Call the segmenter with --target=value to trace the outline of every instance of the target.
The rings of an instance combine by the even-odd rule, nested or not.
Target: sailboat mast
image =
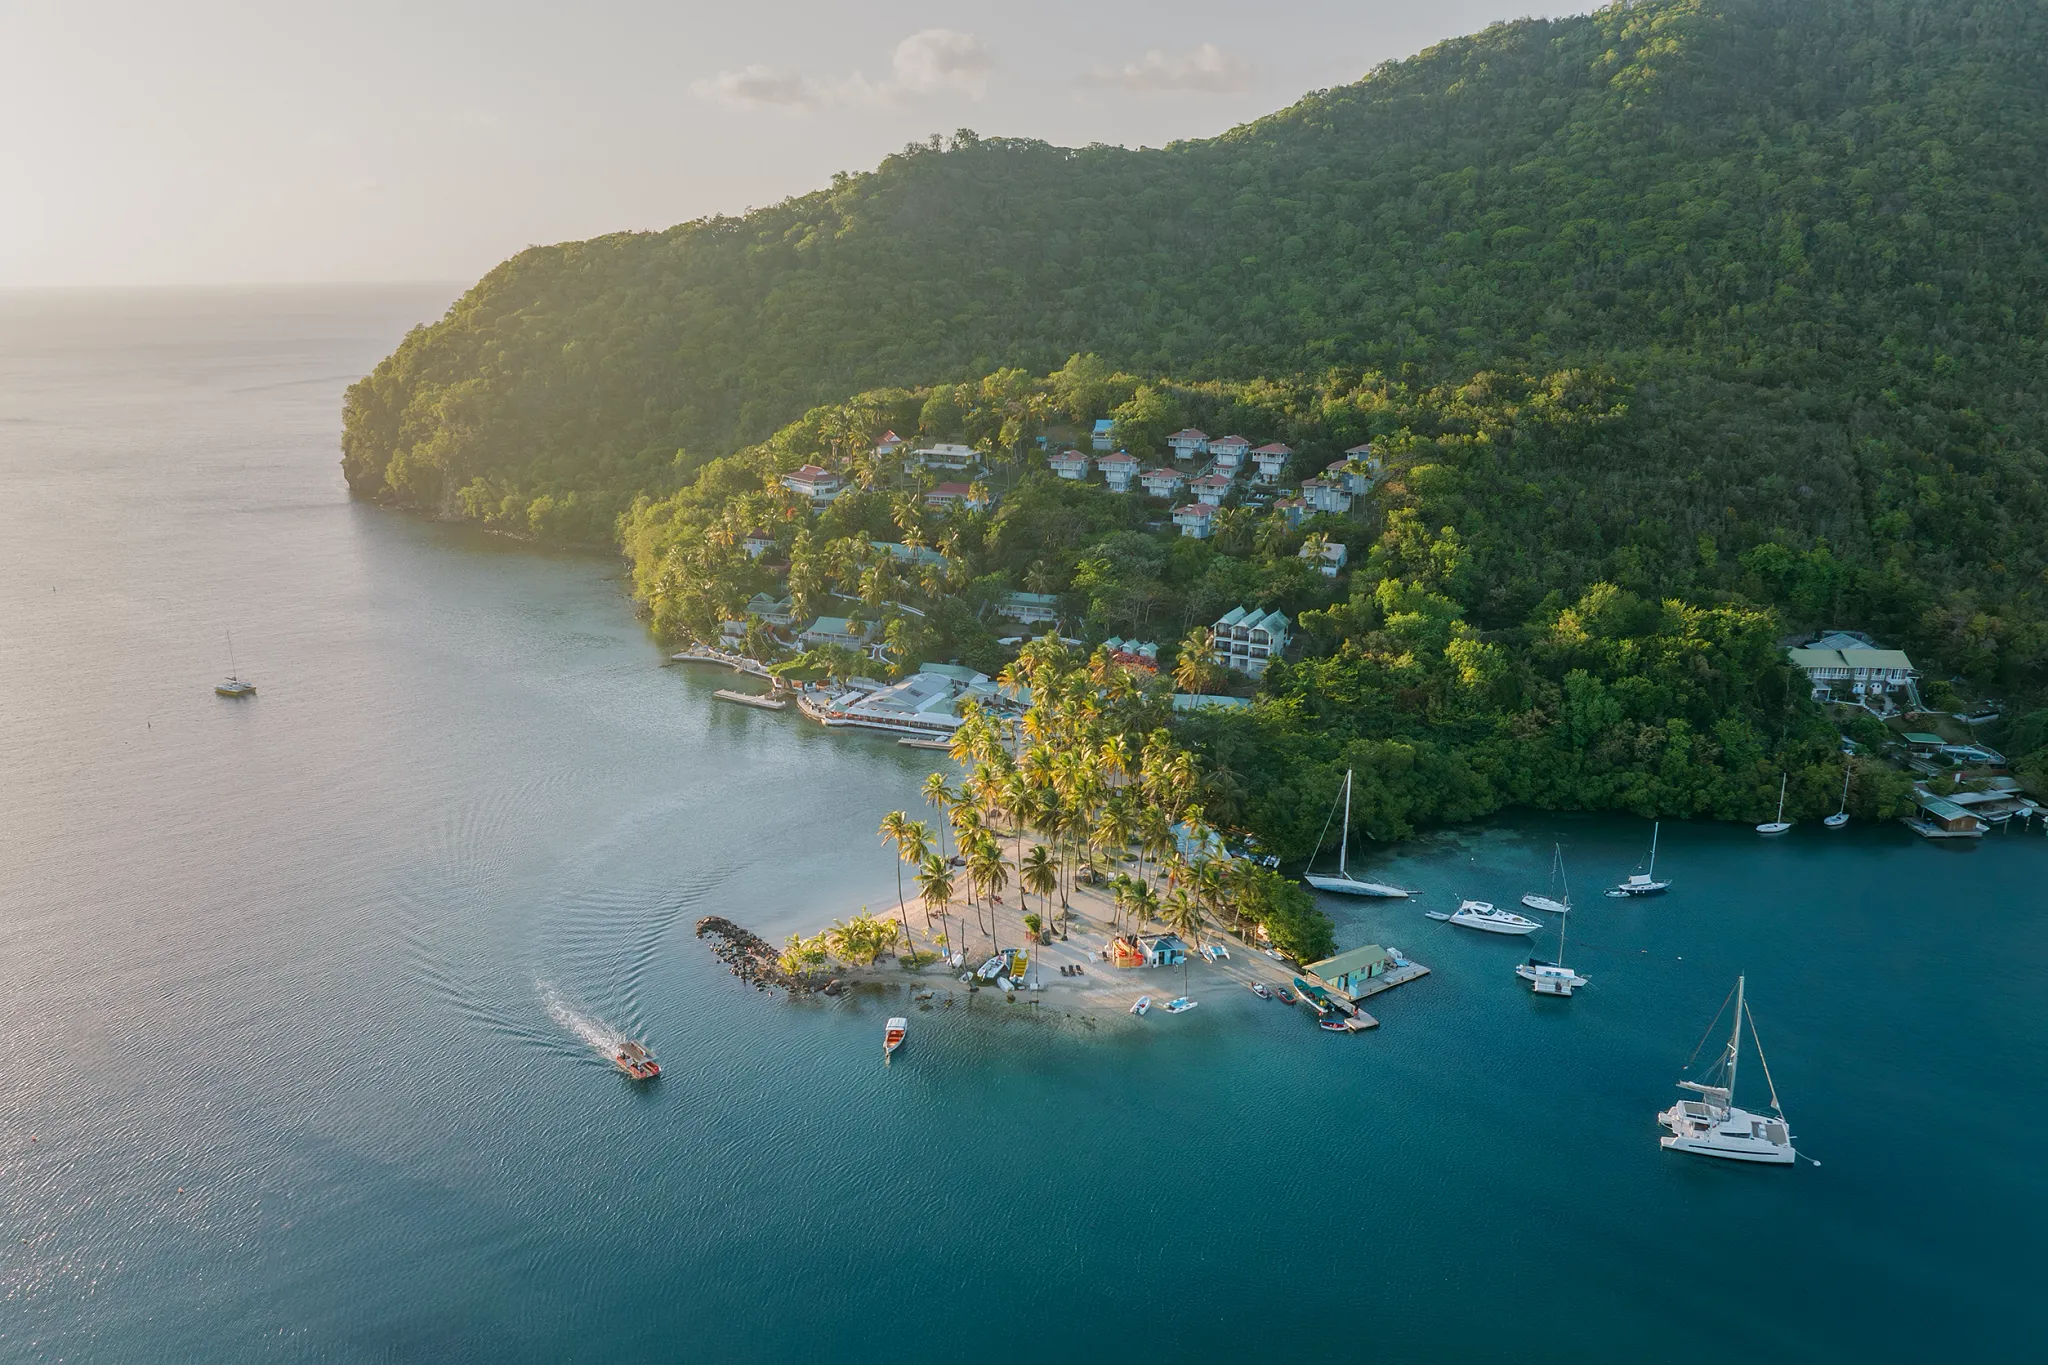
[[[1850,784],[1852,769],[1852,765],[1845,761],[1845,774],[1838,814],[1845,813],[1846,809],[1846,796]]]
[[[231,631],[224,632],[226,637],[227,647],[230,654],[230,678],[236,676],[236,666],[232,646],[232,638]]]
[[[1340,857],[1339,874],[1348,878],[1348,831],[1351,812],[1351,802],[1353,775],[1353,770],[1347,769],[1344,793],[1344,808],[1343,825],[1340,834]]]
[[[1653,841],[1648,870],[1649,879],[1654,880],[1655,859],[1657,850],[1658,835],[1662,822],[1655,822],[1653,826]]]
[[[1736,991],[1734,1027],[1731,1032],[1728,1057],[1727,1089],[1729,1094],[1729,1106],[1733,1105],[1739,1056],[1739,1044],[1745,1005],[1745,976],[1739,976]]]
[[[1782,823],[1784,804],[1788,774],[1781,774],[1781,792],[1777,810],[1776,821]]]

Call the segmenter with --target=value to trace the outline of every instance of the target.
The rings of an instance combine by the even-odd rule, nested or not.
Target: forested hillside
[[[1651,0],[1557,21],[1519,21],[1446,43],[1219,138],[1146,152],[955,136],[748,217],[535,249],[506,262],[349,392],[344,467],[359,494],[571,539],[607,540],[636,493],[670,494],[712,458],[762,439],[811,407],[872,389],[975,379],[1009,365],[1042,374],[1076,353],[1095,354],[1182,406],[1204,381],[1271,385],[1277,407],[1304,415],[1328,394],[1369,394],[1355,426],[1394,448],[1414,443],[1474,567],[1449,593],[1478,628],[1522,628],[1551,592],[1568,600],[1602,580],[1647,598],[1718,591],[1778,609],[1782,626],[1863,625],[1985,686],[2038,690],[2048,649],[2048,416],[2042,398],[2048,306],[2048,17],[2019,0]],[[1565,442],[1546,436],[1583,407],[1600,430]]]

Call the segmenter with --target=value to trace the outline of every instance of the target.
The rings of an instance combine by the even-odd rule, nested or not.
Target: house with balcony
[[[873,449],[875,455],[885,457],[894,454],[906,444],[893,430],[886,430],[879,438]]]
[[[1102,648],[1107,651],[1111,660],[1125,667],[1153,673],[1157,673],[1159,645],[1155,642],[1111,637],[1102,642]]]
[[[971,511],[984,510],[988,504],[986,498],[977,495],[973,485],[961,482],[942,482],[926,492],[924,500],[927,507],[941,511],[949,511],[961,508]]]
[[[1102,418],[1093,422],[1090,438],[1092,449],[1098,452],[1106,452],[1112,449],[1114,440],[1114,423],[1112,419]]]
[[[1209,453],[1213,458],[1216,471],[1233,475],[1242,468],[1252,444],[1241,436],[1232,435],[1210,441]]]
[[[838,474],[815,465],[805,464],[795,471],[782,475],[780,481],[785,488],[809,500],[814,509],[826,507],[844,491],[844,482]]]
[[[1140,485],[1146,495],[1164,499],[1172,499],[1188,483],[1185,475],[1174,469],[1162,467],[1146,471],[1140,475]]]
[[[1191,460],[1209,451],[1209,439],[1206,433],[1191,428],[1173,433],[1166,438],[1176,460]]]
[[[1302,481],[1301,496],[1311,510],[1318,512],[1344,513],[1350,510],[1352,503],[1352,496],[1327,480],[1314,478]]]
[[[1096,464],[1103,476],[1105,484],[1110,491],[1120,493],[1128,492],[1138,473],[1140,461],[1124,452],[1118,451],[1097,459]]]
[[[1360,467],[1369,478],[1376,479],[1383,471],[1383,463],[1381,457],[1370,442],[1349,447],[1343,452],[1346,462]]]
[[[1312,542],[1303,545],[1297,555],[1326,577],[1335,578],[1348,562],[1348,551],[1346,546],[1339,542],[1326,543],[1318,551]]]
[[[1049,457],[1048,464],[1053,473],[1062,479],[1078,481],[1087,479],[1092,463],[1090,456],[1083,452],[1069,449]]]
[[[743,550],[750,559],[757,559],[775,547],[777,542],[774,537],[764,530],[755,530],[747,534],[741,542]]]
[[[1272,661],[1283,655],[1289,636],[1289,624],[1286,616],[1278,611],[1263,612],[1255,608],[1236,607],[1212,626],[1214,662],[1256,678],[1261,677]]]
[[[1216,507],[1199,501],[1175,507],[1172,512],[1172,519],[1184,538],[1205,539],[1211,535]]]
[[[998,602],[997,609],[1002,616],[1027,624],[1056,622],[1059,617],[1058,596],[1053,594],[1013,591],[1005,594]]]
[[[944,470],[950,472],[960,472],[977,467],[981,460],[981,453],[972,447],[956,443],[936,443],[930,446],[913,450],[904,465],[905,473],[913,473],[920,469]]]
[[[1814,699],[1824,701],[1840,700],[1863,704],[1883,714],[1896,708],[1895,697],[1913,700],[1917,671],[1903,651],[1877,648],[1870,637],[1855,632],[1837,632],[1825,635],[1808,646],[1789,650],[1790,661],[1807,675]]]
[[[1294,451],[1282,443],[1270,443],[1251,450],[1249,454],[1255,468],[1252,477],[1258,483],[1270,485],[1278,484]]]
[[[799,632],[798,638],[805,645],[836,645],[859,652],[864,651],[874,632],[871,624],[840,617],[826,617],[820,616]]]
[[[1298,496],[1283,496],[1276,499],[1273,505],[1273,510],[1284,518],[1291,528],[1298,528],[1306,519],[1311,511],[1306,501]]]
[[[1189,487],[1198,501],[1214,507],[1222,504],[1233,486],[1233,481],[1225,475],[1213,473],[1190,481]]]

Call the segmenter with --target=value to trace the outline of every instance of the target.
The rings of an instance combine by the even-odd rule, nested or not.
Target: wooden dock
[[[907,737],[897,740],[898,746],[916,749],[944,751],[950,752],[952,742],[940,740]]]
[[[780,711],[787,708],[788,701],[761,694],[744,692],[731,689],[717,689],[713,695],[717,699],[760,709]]]
[[[1348,1031],[1355,1032],[1360,1032],[1379,1027],[1379,1020],[1361,1010],[1345,1018],[1345,1025]]]
[[[1369,984],[1350,997],[1355,1000],[1364,999],[1429,974],[1430,968],[1411,961],[1408,966],[1396,968],[1370,980]]]

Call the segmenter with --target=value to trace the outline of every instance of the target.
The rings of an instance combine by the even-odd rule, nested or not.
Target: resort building
[[[936,443],[931,446],[914,450],[904,466],[906,473],[914,472],[918,469],[939,469],[956,472],[976,467],[981,459],[981,453],[971,447],[955,443]]]
[[[1301,496],[1311,510],[1321,512],[1343,513],[1351,510],[1352,496],[1326,480],[1314,478],[1302,481]]]
[[[1091,459],[1086,453],[1076,450],[1067,450],[1049,458],[1048,463],[1051,470],[1060,478],[1070,480],[1086,480],[1091,467]]]
[[[1892,697],[1902,695],[1916,702],[1913,685],[1918,674],[1903,651],[1876,648],[1868,636],[1839,631],[1822,637],[1809,646],[1789,650],[1790,661],[1807,675],[1814,700],[1853,700],[1883,713],[1896,709]]]
[[[1253,477],[1256,482],[1271,485],[1279,482],[1294,451],[1289,447],[1277,442],[1254,448],[1250,453],[1255,469]]]
[[[1098,452],[1105,452],[1112,449],[1114,438],[1114,423],[1111,418],[1096,419],[1093,424],[1091,434],[1091,447]]]
[[[950,562],[944,554],[930,547],[880,541],[870,538],[868,543],[873,550],[886,553],[899,563],[919,567],[927,565],[947,566]]]
[[[1139,461],[1125,452],[1119,451],[1099,458],[1096,463],[1103,476],[1105,484],[1111,492],[1128,493],[1139,469]]]
[[[776,546],[775,538],[765,531],[757,530],[749,533],[742,541],[742,548],[750,559],[757,559]]]
[[[1221,474],[1211,474],[1190,481],[1190,487],[1198,501],[1213,507],[1220,506],[1232,488],[1233,480]]]
[[[868,624],[840,617],[819,617],[799,633],[799,640],[806,645],[834,645],[862,652],[869,642],[871,628]]]
[[[814,509],[829,505],[844,490],[844,483],[838,474],[815,465],[805,464],[795,471],[782,475],[780,481],[784,487],[810,501]]]
[[[902,448],[905,443],[893,430],[885,430],[874,447],[874,454],[878,456],[889,456]]]
[[[1242,466],[1252,444],[1242,436],[1231,435],[1209,442],[1209,454],[1213,457],[1215,468],[1218,472],[1234,474]]]
[[[1057,621],[1059,616],[1057,595],[1014,591],[1005,594],[997,609],[1004,616],[1026,624]]]
[[[808,690],[799,703],[804,714],[828,726],[872,729],[927,738],[948,739],[961,724],[960,704],[970,698],[985,705],[993,702],[998,692],[993,682],[981,672],[960,665],[926,664],[914,675],[892,686],[878,687],[871,683],[851,686],[834,696]]]
[[[1290,635],[1287,617],[1278,611],[1262,612],[1255,608],[1236,607],[1213,625],[1215,663],[1241,672],[1253,678],[1261,677],[1271,662],[1283,653]]]
[[[1168,446],[1172,449],[1175,459],[1188,460],[1209,452],[1209,439],[1206,433],[1191,428],[1173,433],[1166,438]]]
[[[958,508],[974,511],[984,509],[988,506],[986,498],[976,495],[973,486],[959,482],[942,482],[927,492],[924,499],[927,506],[937,510],[948,511]]]
[[[1360,995],[1372,979],[1382,976],[1396,966],[1392,954],[1378,945],[1365,945],[1304,966],[1303,972],[1307,978],[1329,991],[1351,997]]]
[[[1299,496],[1285,496],[1277,499],[1273,505],[1273,510],[1281,515],[1290,527],[1298,528],[1310,513],[1307,502]]]
[[[1146,495],[1164,499],[1172,499],[1186,484],[1186,477],[1178,471],[1170,468],[1157,468],[1140,474],[1139,482]]]
[[[1348,562],[1348,549],[1342,542],[1331,542],[1324,545],[1318,554],[1312,544],[1304,544],[1298,552],[1299,557],[1310,562],[1324,577],[1335,578]]]
[[[1159,646],[1154,642],[1111,637],[1102,643],[1112,661],[1128,668],[1157,673]]]
[[[1171,518],[1184,538],[1203,539],[1208,538],[1212,530],[1215,507],[1202,501],[1174,507]]]
[[[793,625],[792,599],[785,597],[777,600],[764,593],[757,593],[747,603],[744,610],[746,615],[759,617],[768,625],[787,626]]]

